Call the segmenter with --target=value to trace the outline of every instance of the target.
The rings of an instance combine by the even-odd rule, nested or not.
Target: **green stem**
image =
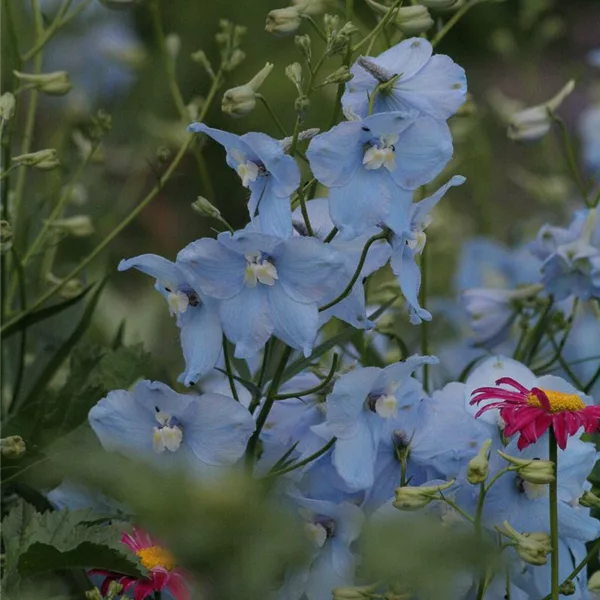
[[[329,233],[324,240],[324,243],[329,243],[334,239],[337,234],[339,230],[334,226],[332,230]]]
[[[517,360],[526,360],[528,365],[532,363],[546,329],[547,320],[554,303],[554,299],[551,295],[547,300],[543,311],[538,320],[538,321],[531,331],[528,337],[527,342],[524,346],[522,354]]]
[[[246,451],[246,465],[251,468],[254,463],[257,445],[260,438],[260,434],[264,426],[275,401],[278,389],[288,361],[292,352],[292,348],[286,346],[281,357],[279,364],[270,385],[264,405],[258,415],[256,422],[256,428],[248,443]]]
[[[481,540],[482,534],[482,524],[481,524],[485,499],[487,492],[485,482],[480,483],[479,495],[474,522],[475,532],[478,540]],[[479,580],[477,590],[477,600],[483,600],[486,588],[486,575],[482,574]]]
[[[351,279],[342,293],[330,302],[319,308],[319,312],[322,312],[334,306],[346,298],[351,292],[355,284],[358,280],[367,257],[368,252],[372,244],[380,240],[387,238],[387,233],[383,232],[371,237],[366,243],[364,247],[357,266]]]
[[[333,378],[337,368],[339,358],[338,354],[334,354],[330,370],[326,377],[316,386],[300,392],[293,392],[282,394],[277,394],[275,398],[278,401],[293,398],[297,398],[317,393],[326,388]]]
[[[232,367],[228,349],[227,339],[223,333],[222,343],[223,351],[224,356],[225,368],[229,382],[230,388],[234,399],[239,402],[239,398],[234,380]]]
[[[551,555],[551,600],[559,600],[559,541],[558,518],[558,451],[556,439],[553,427],[549,428],[549,460],[554,463],[554,470],[555,478],[550,484],[549,494],[550,508],[550,529],[552,550]]]
[[[554,350],[557,355],[559,364],[561,367],[573,382],[579,389],[584,390],[584,385],[573,371],[568,363],[564,359],[562,355],[558,350],[558,345],[554,338],[552,334],[549,334],[549,339]]]
[[[422,308],[426,310],[427,296],[427,286],[428,282],[427,273],[427,244],[426,244],[421,254],[420,266],[421,276],[421,286],[419,292],[419,301]],[[420,325],[421,331],[421,354],[426,357],[429,353],[429,325],[428,321],[422,321]],[[429,390],[429,366],[426,362],[423,366],[423,385],[424,389],[428,394]]]
[[[352,48],[352,53],[356,52],[363,46],[377,36],[381,31],[392,19],[395,15],[398,7],[402,4],[402,0],[396,0],[393,5],[389,7],[388,11],[379,22],[373,30]]]
[[[288,136],[285,129],[277,116],[265,97],[261,94],[256,94],[256,98],[261,101],[261,102],[271,117],[280,133],[284,138]]]
[[[346,21],[352,21],[354,17],[354,0],[346,0]]]
[[[571,313],[567,322],[567,325],[553,357],[548,361],[537,369],[535,370],[544,370],[548,368],[554,364],[559,358],[563,351],[567,340],[572,330],[576,314],[579,304],[579,299],[575,298],[573,304]]]
[[[312,462],[318,458],[326,453],[334,444],[337,438],[333,437],[331,440],[316,452],[305,459],[288,467],[273,472],[269,474],[269,477],[278,477],[298,469]]]
[[[587,196],[587,191],[584,183],[582,179],[578,168],[574,150],[568,128],[564,120],[553,113],[551,113],[551,117],[554,122],[558,124],[561,131],[562,144],[563,144],[567,166],[572,178],[578,189],[585,203],[590,206]]]
[[[23,328],[21,331],[19,351],[17,359],[17,368],[11,402],[15,402],[20,392],[23,379],[27,341],[27,328]],[[22,263],[14,246],[13,245],[12,251],[18,279],[20,309],[23,311],[27,310],[27,301],[25,275]]]
[[[465,4],[448,20],[444,26],[436,35],[431,42],[432,47],[435,48],[440,42],[472,7],[487,0],[470,0],[472,1]]]
[[[455,503],[447,498],[440,492],[441,500],[443,501],[455,510],[469,522],[474,523],[473,517],[467,513],[462,509]]]
[[[585,386],[583,387],[582,391],[587,394],[589,393],[596,383],[600,377],[600,368],[599,366],[595,373]]]

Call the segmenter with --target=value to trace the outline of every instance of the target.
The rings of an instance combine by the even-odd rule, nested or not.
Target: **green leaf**
[[[137,565],[137,559],[130,549],[120,542],[122,531],[114,525],[96,524],[90,526],[90,522],[97,521],[98,517],[93,510],[56,511],[38,512],[21,500],[10,512],[3,522],[2,534],[7,556],[6,573],[4,587],[8,590],[18,582],[18,576],[25,578],[58,569],[70,569],[93,568],[114,571],[136,577],[142,576]]]
[[[7,327],[3,332],[3,337],[7,338],[15,333],[32,325],[47,319],[59,313],[76,304],[87,295],[87,294],[94,285],[92,283],[76,296],[65,301],[39,310],[29,314],[12,325]]]

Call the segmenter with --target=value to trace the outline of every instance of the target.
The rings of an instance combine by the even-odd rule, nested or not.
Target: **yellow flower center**
[[[149,570],[161,567],[169,571],[173,570],[176,565],[175,560],[171,553],[166,549],[160,546],[151,546],[138,550],[136,553],[144,567]]]
[[[550,406],[550,412],[555,413],[566,411],[571,411],[576,412],[584,409],[586,405],[582,399],[578,395],[550,390],[542,390],[547,396]],[[542,407],[542,405],[537,397],[532,393],[530,393],[527,401],[530,406]]]

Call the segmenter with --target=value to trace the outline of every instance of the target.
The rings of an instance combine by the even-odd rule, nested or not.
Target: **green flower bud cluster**
[[[33,74],[23,73],[15,70],[13,72],[16,77],[27,86],[34,88],[48,95],[65,95],[71,90],[72,86],[69,75],[66,71],[59,71],[41,74]]]
[[[395,498],[392,504],[396,509],[404,511],[413,511],[423,508],[433,501],[441,499],[440,492],[449,488],[454,484],[454,480],[435,486],[404,486],[395,489]]]
[[[226,91],[223,96],[221,107],[222,111],[231,116],[240,117],[249,113],[255,109],[258,90],[273,69],[273,63],[266,63],[264,67],[249,81],[243,85],[232,88]]]
[[[544,532],[520,533],[513,528],[506,520],[503,524],[505,530],[501,532],[508,537],[514,542],[514,546],[521,559],[525,562],[537,566],[541,566],[547,563],[547,555],[552,551],[551,540],[550,536]]]

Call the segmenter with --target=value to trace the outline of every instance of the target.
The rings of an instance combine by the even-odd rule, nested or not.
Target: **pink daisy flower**
[[[142,600],[153,596],[155,592],[165,590],[169,591],[175,600],[189,600],[191,596],[187,585],[184,571],[176,566],[175,560],[171,553],[155,539],[140,529],[134,527],[132,534],[123,533],[121,541],[134,551],[139,558],[141,563],[149,572],[149,577],[139,578],[102,570],[92,570],[88,574],[106,576],[100,590],[103,596],[107,594],[110,583],[115,580],[123,586],[123,594],[129,590],[133,591],[135,600]]]
[[[497,409],[505,424],[504,434],[509,437],[519,432],[518,448],[521,450],[536,441],[552,426],[559,447],[564,450],[569,436],[574,436],[581,427],[588,433],[598,431],[600,423],[600,406],[588,406],[579,394],[551,390],[534,387],[529,389],[510,377],[501,377],[495,381],[496,387],[479,387],[473,391],[470,404],[477,405],[482,402],[492,400],[475,414],[476,419],[488,410]]]

